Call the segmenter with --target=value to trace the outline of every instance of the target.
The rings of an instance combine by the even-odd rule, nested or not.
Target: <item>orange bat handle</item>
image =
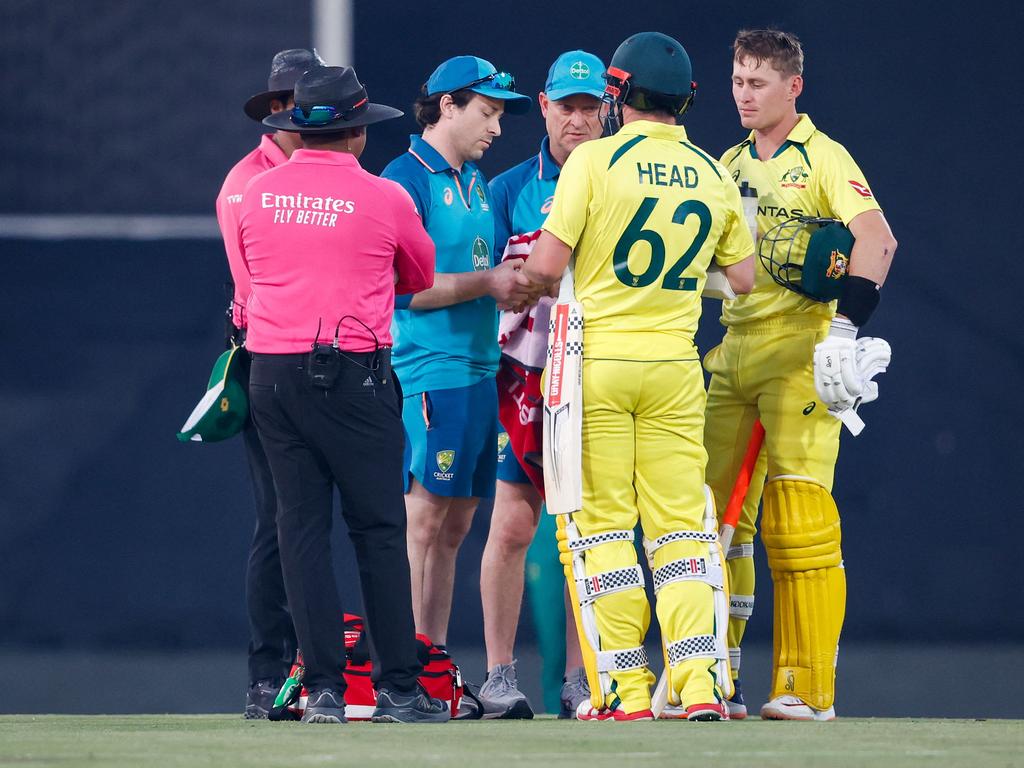
[[[738,474],[723,516],[721,522],[721,527],[730,526],[734,529],[738,522],[749,487],[755,466],[764,440],[765,430],[762,424],[758,418],[754,423],[743,461]]]

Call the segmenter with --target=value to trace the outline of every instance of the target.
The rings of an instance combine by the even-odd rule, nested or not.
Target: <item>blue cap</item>
[[[527,96],[515,92],[515,82],[511,74],[497,71],[491,63],[479,57],[465,55],[451,58],[439,65],[430,76],[426,84],[427,95],[431,96],[440,93],[449,93],[464,89],[495,99],[505,101],[505,111],[512,114],[523,114],[529,110],[532,100]]]
[[[575,50],[561,54],[554,62],[549,70],[544,91],[549,99],[558,100],[574,94],[585,94],[601,99],[606,86],[603,77],[605,66],[601,59],[595,55],[581,50]]]

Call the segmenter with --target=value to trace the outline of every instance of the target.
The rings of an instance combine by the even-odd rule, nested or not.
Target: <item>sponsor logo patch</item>
[[[584,61],[576,61],[570,66],[569,73],[572,78],[580,80],[584,80],[588,78],[591,72],[589,67]]]
[[[443,201],[447,206],[451,206],[453,202],[454,197],[454,193],[450,187],[446,187],[443,194]]]
[[[803,415],[810,415],[814,410],[816,406],[816,402],[812,401],[807,404],[802,410]]]
[[[490,268],[490,255],[487,243],[483,238],[477,236],[474,241],[472,247],[472,263],[474,271],[482,271]]]
[[[433,473],[435,479],[449,481],[453,478],[453,473],[449,471],[454,463],[456,454],[455,450],[441,450],[436,453],[435,459],[439,471]]]
[[[553,196],[549,196],[542,205],[539,212],[545,215],[549,213],[551,209],[553,202]]]
[[[854,180],[848,180],[849,185],[863,198],[867,199],[871,199],[873,195],[870,189],[862,183]]]
[[[502,455],[509,442],[509,437],[508,433],[503,431],[498,434],[497,444],[499,456],[499,461],[503,461],[505,457]]]
[[[226,396],[220,400],[219,406],[221,411],[226,413],[229,409],[230,405],[229,400]]]

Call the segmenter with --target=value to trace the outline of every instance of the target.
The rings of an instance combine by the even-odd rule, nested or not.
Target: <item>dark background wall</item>
[[[452,54],[476,53],[513,72],[525,93],[540,90],[549,63],[560,51],[581,46],[606,58],[632,32],[655,28],[679,37],[690,53],[701,91],[686,124],[695,143],[717,154],[742,137],[729,91],[730,43],[737,27],[773,24],[799,33],[806,51],[806,91],[800,103],[820,128],[852,150],[884,208],[901,246],[870,332],[890,339],[895,361],[881,381],[881,399],[863,410],[869,429],[859,438],[844,437],[836,493],[844,521],[844,549],[851,590],[846,639],[944,644],[965,641],[1024,642],[1020,569],[1024,508],[1016,482],[1024,470],[1024,402],[1018,393],[1024,358],[1016,298],[1021,118],[1012,34],[1024,21],[1020,6],[993,4],[671,2],[555,4],[529,2],[356,3],[355,63],[374,100],[406,107],[435,64]],[[244,648],[246,635],[241,582],[252,509],[240,444],[182,445],[172,435],[195,403],[219,347],[224,258],[217,240],[37,240],[0,237],[0,435],[0,645],[62,648]],[[264,86],[270,58],[280,48],[310,45],[310,15],[306,4],[219,1],[179,4],[4,0],[0,5],[0,93],[4,93],[6,150],[0,165],[0,214],[210,214],[223,174],[257,142],[261,130],[242,115],[241,103]],[[459,643],[482,643],[477,576],[487,517],[482,514],[462,555],[452,637]],[[491,176],[534,152],[544,129],[537,113],[503,120],[504,134],[482,163]],[[404,148],[415,123],[408,117],[372,128],[364,165],[375,173]],[[750,628],[754,641],[769,640],[767,600]],[[705,351],[718,334],[710,304],[700,340]],[[354,573],[340,557],[339,574],[348,581]]]

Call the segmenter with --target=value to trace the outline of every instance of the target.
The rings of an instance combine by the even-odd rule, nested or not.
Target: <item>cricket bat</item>
[[[582,509],[582,381],[583,313],[582,305],[576,301],[571,269],[567,268],[562,277],[557,303],[551,308],[544,391],[543,428],[543,457],[545,494],[547,510],[549,514],[570,514]]]

